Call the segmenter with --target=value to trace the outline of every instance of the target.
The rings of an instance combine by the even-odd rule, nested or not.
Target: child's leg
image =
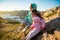
[[[33,29],[28,33],[27,38],[26,40],[29,40],[33,37],[38,33],[41,31],[35,28]]]

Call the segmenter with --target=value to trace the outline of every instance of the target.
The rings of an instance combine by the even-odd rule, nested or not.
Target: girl
[[[27,36],[26,35],[26,40],[29,40],[36,35],[42,30],[43,30],[45,26],[45,22],[42,16],[41,17],[41,13],[40,15],[39,12],[35,9],[30,11],[32,12],[32,15],[33,22],[30,28],[31,29]]]

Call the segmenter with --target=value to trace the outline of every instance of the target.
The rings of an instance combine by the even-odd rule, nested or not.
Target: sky
[[[37,9],[41,11],[42,11],[55,7],[60,6],[60,0],[0,0],[0,11],[7,11],[20,10],[29,10],[29,7],[31,3],[36,3],[37,5]]]

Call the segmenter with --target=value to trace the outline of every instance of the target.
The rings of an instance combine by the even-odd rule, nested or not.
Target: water
[[[0,17],[2,17],[4,19],[16,20],[20,22],[24,22],[23,21],[19,16],[14,16],[10,14],[1,14]]]

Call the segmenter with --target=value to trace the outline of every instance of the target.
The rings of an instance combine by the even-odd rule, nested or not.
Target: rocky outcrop
[[[57,19],[54,19],[50,21],[47,23],[45,24],[47,24],[45,29],[43,30],[33,38],[30,40],[60,40],[60,18],[55,18]]]
[[[45,18],[46,22],[46,28],[43,30],[41,32],[31,39],[32,40],[60,40],[60,7],[56,7],[54,10],[50,9],[50,11],[46,11],[44,15],[43,13],[43,17]],[[51,10],[52,10],[52,11],[51,12]],[[52,14],[52,15],[51,16],[51,14]],[[48,17],[48,15],[49,15],[49,16]],[[47,19],[46,20],[46,18],[47,18]]]

